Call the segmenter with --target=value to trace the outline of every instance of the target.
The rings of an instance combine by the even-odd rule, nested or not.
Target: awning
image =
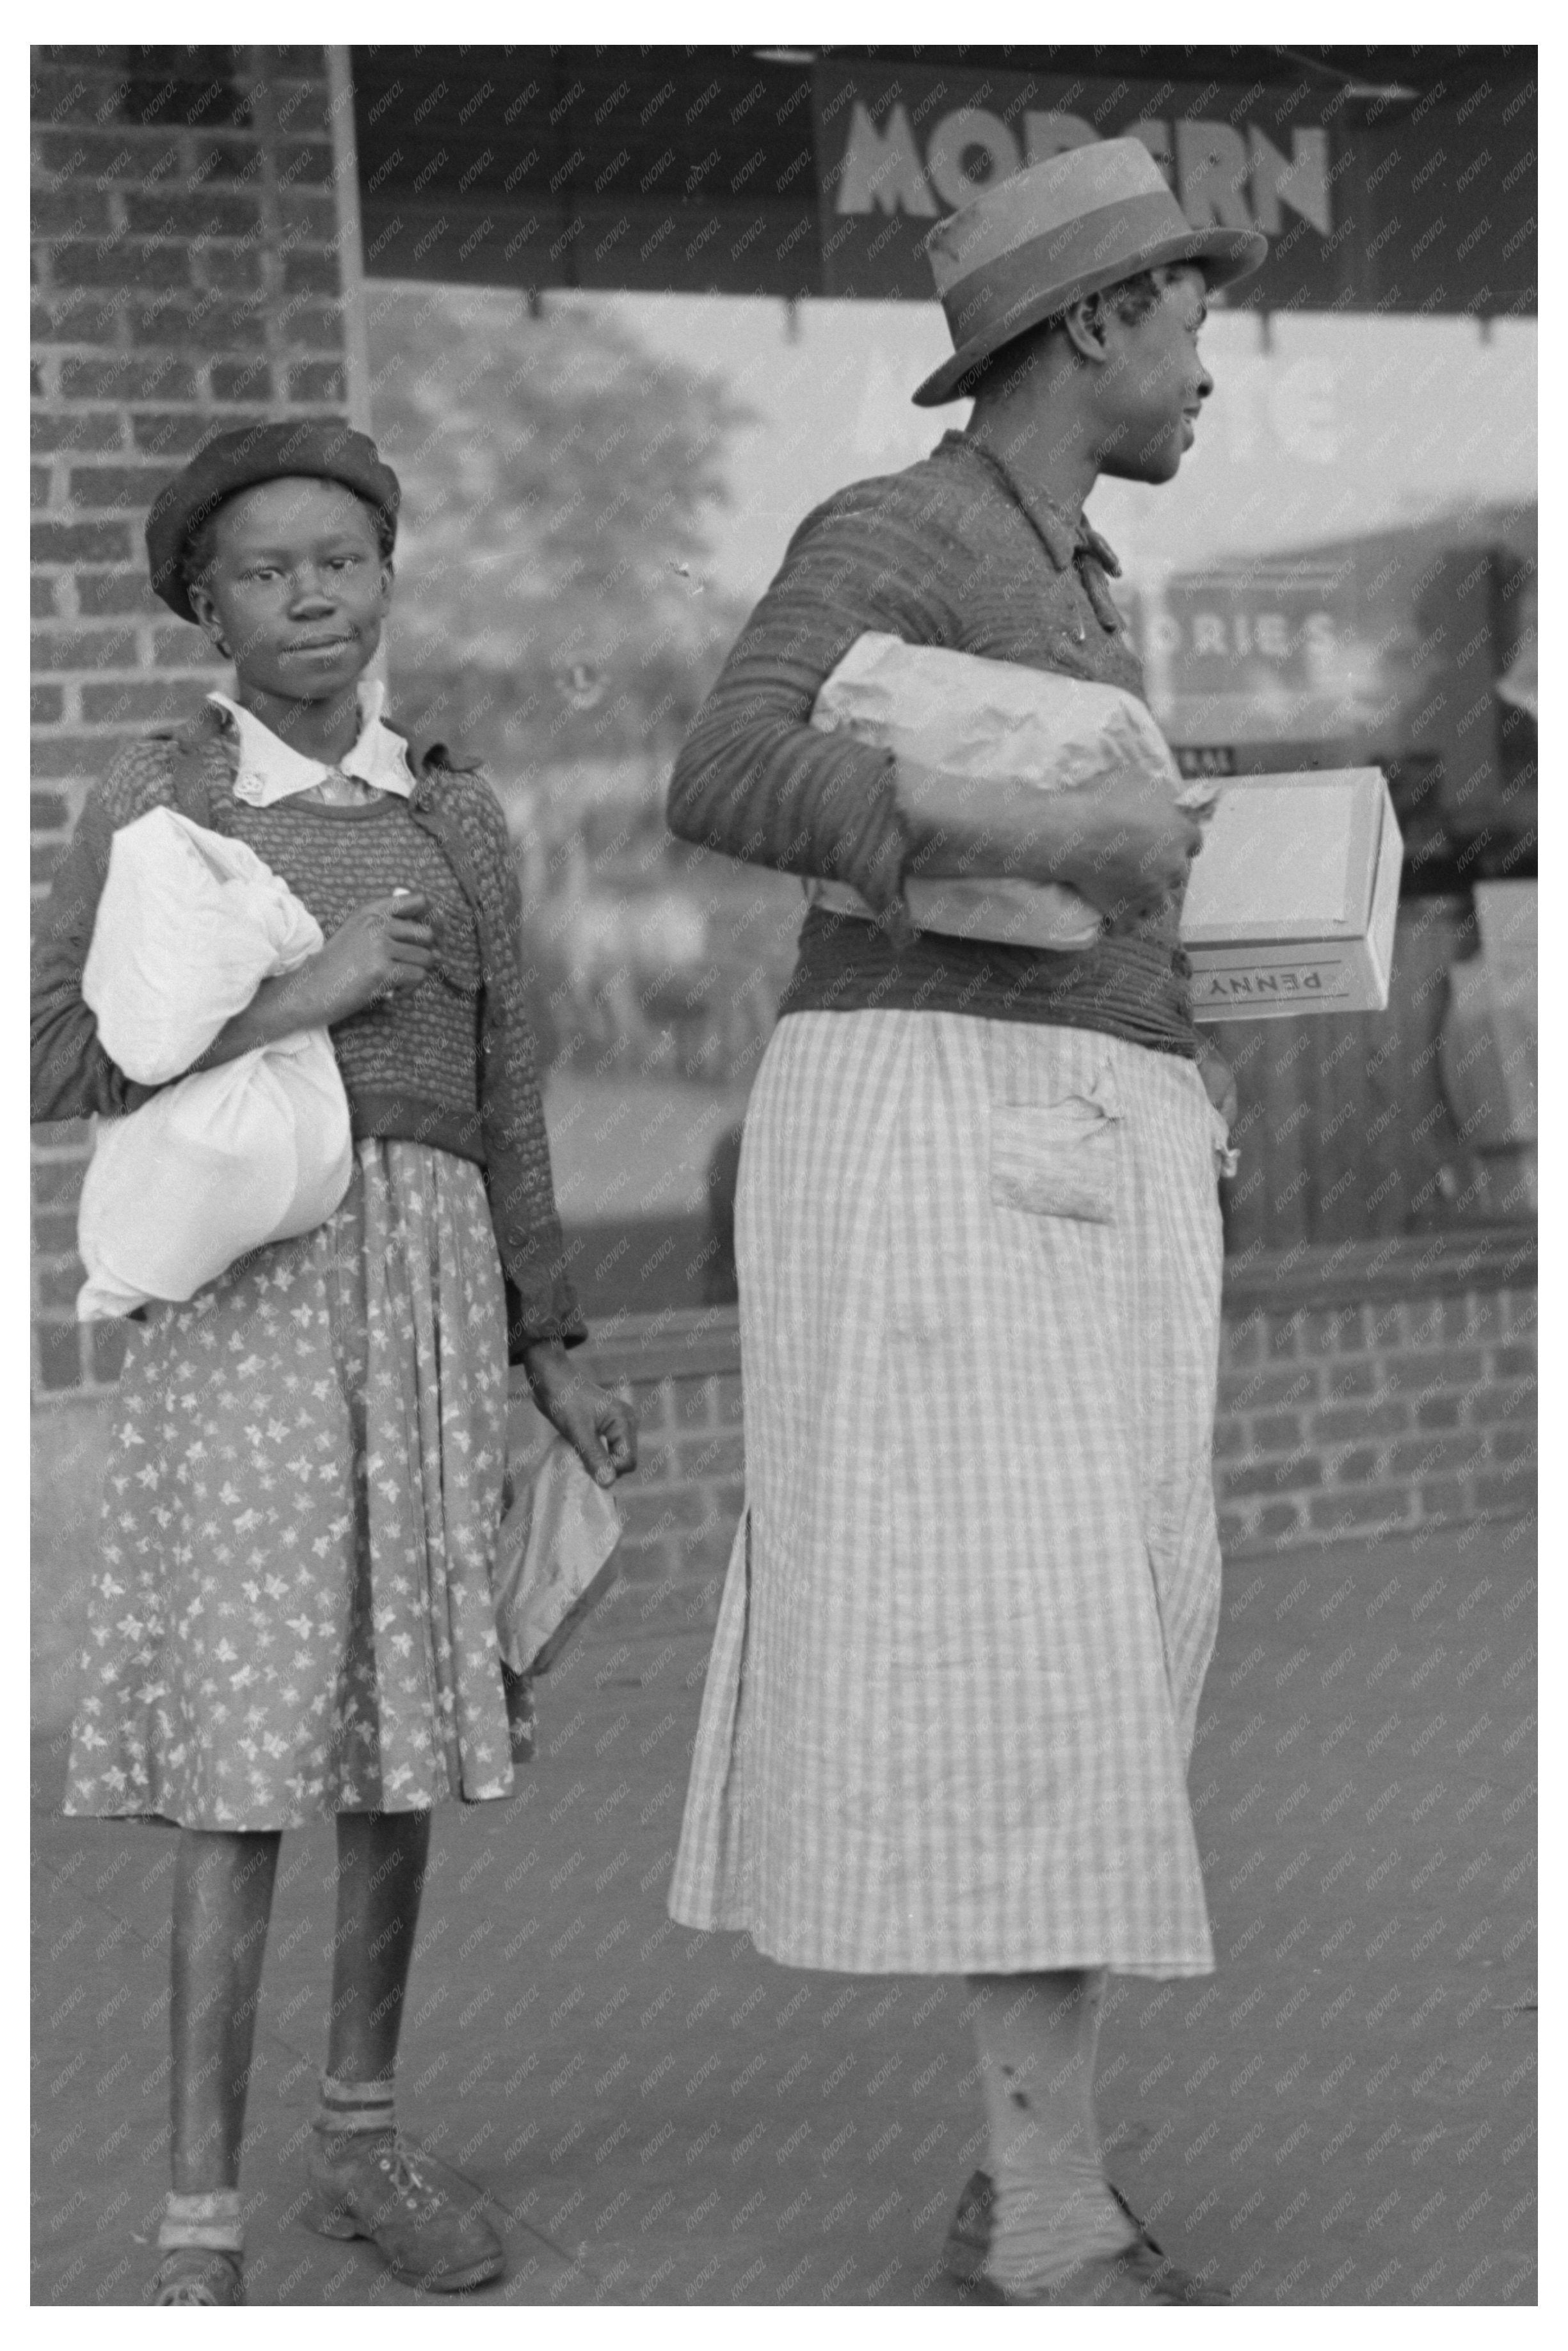
[[[996,177],[1082,140],[1131,133],[1149,145],[1194,223],[1262,227],[1273,241],[1268,264],[1235,298],[1261,308],[1524,315],[1536,309],[1536,94],[1534,50],[1027,49],[774,51],[380,47],[351,51],[366,268],[373,276],[490,284],[873,298],[930,296],[922,243],[935,220]]]

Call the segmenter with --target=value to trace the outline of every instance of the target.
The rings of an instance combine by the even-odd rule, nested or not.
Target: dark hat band
[[[1185,235],[1199,237],[1166,194],[1121,200],[1082,214],[985,263],[950,286],[942,298],[955,346],[959,349],[992,336],[1039,298],[1042,287],[1072,287],[1097,276],[1104,285],[1147,266],[1146,256]]]

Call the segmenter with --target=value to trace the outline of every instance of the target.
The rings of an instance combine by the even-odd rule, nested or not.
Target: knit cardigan
[[[913,847],[896,803],[893,755],[844,732],[822,733],[809,723],[821,685],[858,638],[868,631],[1115,686],[1144,698],[1143,671],[1109,590],[1117,559],[1084,519],[1068,520],[993,455],[966,435],[949,433],[929,457],[897,475],[852,484],[806,517],[690,730],[669,788],[669,824],[681,838],[758,864],[849,883],[879,915],[873,924],[814,906],[800,931],[799,960],[779,1010],[918,1009],[1092,1028],[1151,1048],[1192,1057],[1199,1050],[1187,999],[1188,964],[1179,946],[1180,891],[1106,925],[1093,947],[1072,953],[912,930],[902,893]]]
[[[482,972],[478,1028],[476,1131],[465,1153],[481,1163],[506,1285],[510,1361],[538,1340],[577,1344],[588,1334],[568,1275],[519,958],[521,896],[505,820],[493,793],[479,775],[453,766],[438,746],[418,762],[409,812],[443,851],[474,914]],[[40,920],[33,954],[31,1116],[39,1122],[129,1113],[158,1090],[129,1080],[103,1050],[80,984],[114,832],[157,805],[176,808],[196,823],[231,832],[233,751],[216,712],[205,707],[190,724],[127,747],[89,795]]]

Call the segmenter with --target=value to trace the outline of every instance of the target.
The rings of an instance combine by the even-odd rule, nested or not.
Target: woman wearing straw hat
[[[821,684],[866,631],[1142,691],[1141,671],[1108,589],[1116,560],[1082,513],[1099,474],[1159,485],[1175,476],[1212,382],[1197,350],[1207,290],[1257,267],[1267,247],[1256,232],[1191,228],[1143,145],[1118,139],[1061,154],[989,189],[935,230],[927,245],[956,350],[914,396],[924,406],[973,395],[971,422],[904,474],[851,486],[807,517],[691,732],[670,789],[670,823],[681,837],[765,864],[852,885],[869,918],[813,907],[745,1125],[737,1214],[748,1485],[716,1635],[670,1905],[686,1925],[748,1931],[762,1952],[798,1968],[968,1976],[990,2131],[989,2168],[968,2185],[947,2245],[948,2268],[1007,2300],[1117,2303],[1226,2299],[1162,2257],[1103,2178],[1091,2088],[1104,1975],[1198,1976],[1214,1965],[1186,1774],[1220,1603],[1210,1455],[1218,1331],[1220,1232],[1215,1176],[1230,1090],[1190,1023],[1176,927],[1197,826],[1160,788],[1121,780],[1073,796],[948,779],[809,722]],[[914,931],[901,889],[914,862],[923,875],[1006,875],[1074,885],[1103,916],[1097,944],[1069,954]]]

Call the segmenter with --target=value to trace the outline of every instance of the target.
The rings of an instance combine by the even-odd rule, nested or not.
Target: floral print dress
[[[153,1815],[195,1828],[270,1832],[340,1812],[418,1810],[447,1799],[507,1796],[513,1775],[490,1585],[506,1456],[507,1359],[502,1279],[481,1170],[470,1162],[410,1141],[364,1139],[346,1199],[325,1226],[245,1259],[184,1305],[155,1305],[132,1333],[119,1393],[65,1809],[71,1813]]]

